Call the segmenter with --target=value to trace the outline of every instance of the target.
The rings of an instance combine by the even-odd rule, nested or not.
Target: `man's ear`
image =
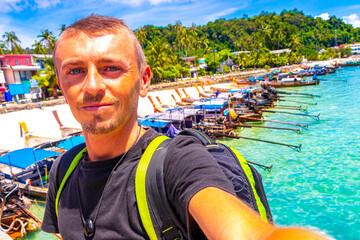
[[[141,81],[140,91],[139,95],[142,97],[146,97],[146,95],[147,95],[151,80],[151,71],[149,66],[147,65],[143,70],[142,72],[140,81]]]

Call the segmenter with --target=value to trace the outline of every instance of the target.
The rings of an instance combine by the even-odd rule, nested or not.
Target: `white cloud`
[[[207,16],[206,17],[206,21],[213,21],[224,16],[231,14],[237,11],[239,9],[237,8],[228,8],[230,9],[225,9],[221,11],[217,11],[212,14],[211,14]]]
[[[16,11],[16,12],[20,11],[25,8],[28,4],[28,1],[26,0],[0,0],[0,12],[5,12]]]
[[[158,5],[164,3],[169,3],[176,2],[176,0],[129,0],[105,0],[105,2],[112,3],[118,3],[126,5],[135,6],[139,6],[144,3],[148,2],[152,5]]]
[[[36,6],[39,8],[46,8],[50,7],[55,6],[62,1],[60,0],[35,0]]]
[[[330,18],[330,17],[329,13],[323,13],[317,16],[314,17],[317,18],[318,18],[318,17],[324,20],[329,20]]]
[[[360,19],[358,15],[356,14],[352,14],[348,16],[344,16],[343,18],[344,22],[348,24],[352,24],[355,27],[360,27]]]

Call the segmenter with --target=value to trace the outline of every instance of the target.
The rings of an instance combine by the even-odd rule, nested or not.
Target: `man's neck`
[[[84,135],[86,143],[89,159],[89,161],[99,161],[113,158],[118,156],[128,151],[131,146],[145,133],[145,130],[140,127],[136,121],[129,121],[128,123],[109,133],[108,134],[94,135],[84,131]]]

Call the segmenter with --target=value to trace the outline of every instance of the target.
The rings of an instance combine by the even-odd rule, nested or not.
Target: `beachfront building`
[[[283,53],[289,53],[293,50],[287,49],[277,49],[279,50],[274,50],[270,51],[271,54],[275,54],[279,55]]]
[[[240,57],[238,56],[242,53],[250,54],[250,51],[238,51],[230,53],[235,56]]]
[[[44,70],[45,68],[45,59],[50,58],[52,58],[52,55],[46,54],[31,54],[32,59],[34,64],[35,65],[40,67],[40,70]]]
[[[195,65],[197,65],[195,61],[196,57],[194,56],[190,56],[192,57],[183,57],[182,59],[189,65],[190,71],[190,77],[195,78],[198,76],[199,68],[199,67]]]
[[[41,68],[33,63],[33,57],[29,54],[21,54],[17,55],[0,55],[0,68],[4,75],[5,85],[6,87],[10,84],[21,84],[25,82],[30,80],[32,76],[36,74],[37,71],[41,69]],[[1,79],[1,74],[0,77]]]
[[[347,47],[351,49],[352,53],[352,55],[359,55],[360,53],[360,43],[355,43],[351,44],[346,44],[342,46]]]
[[[31,79],[39,70],[44,69],[44,66],[41,66],[44,57],[35,56],[28,54],[17,54],[15,55],[0,55],[0,86],[8,91],[9,90],[11,95],[18,99],[34,99],[39,95],[41,91],[38,87],[37,80]],[[36,61],[35,63],[34,58]]]

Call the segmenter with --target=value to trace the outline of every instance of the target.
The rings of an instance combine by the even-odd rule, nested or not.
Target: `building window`
[[[5,59],[5,65],[8,65],[8,61],[9,60]]]
[[[16,65],[19,65],[19,61],[17,60],[15,60]]]
[[[29,64],[29,60],[27,58],[26,60],[26,64]]]

